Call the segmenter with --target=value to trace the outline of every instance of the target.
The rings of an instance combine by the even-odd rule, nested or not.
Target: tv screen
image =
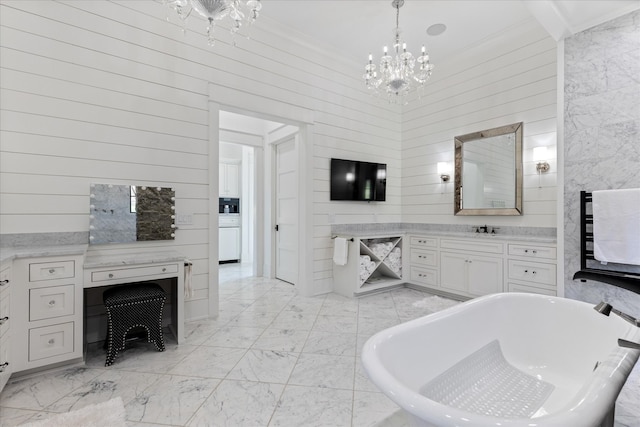
[[[386,197],[386,164],[375,163],[347,160],[331,158],[330,193],[330,200],[374,201],[385,201]]]

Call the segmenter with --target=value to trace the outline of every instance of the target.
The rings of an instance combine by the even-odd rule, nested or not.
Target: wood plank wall
[[[538,227],[556,227],[556,206],[557,168],[556,157],[557,73],[556,42],[534,21],[530,21],[496,38],[480,44],[471,51],[457,56],[454,60],[436,65],[432,78],[427,84],[424,97],[406,106],[402,118],[402,218],[404,222],[417,223],[495,225]],[[524,173],[523,216],[511,217],[453,217],[453,169],[449,183],[443,185],[437,172],[437,162],[444,161],[453,165],[455,136],[483,130],[518,122],[524,122],[523,169]],[[539,184],[532,156],[533,146],[547,145],[551,170],[542,176]]]
[[[184,36],[175,16],[167,24],[165,7],[151,0],[108,1],[104,0],[34,1],[3,1],[0,5],[1,104],[0,149],[0,234],[88,231],[89,183],[103,183],[172,186],[176,188],[176,212],[193,213],[194,224],[181,227],[174,242],[110,246],[102,251],[127,251],[142,247],[178,250],[193,261],[195,296],[187,302],[186,318],[208,316],[209,298],[218,279],[211,276],[208,256],[209,198],[213,194],[208,182],[209,131],[208,126],[208,82],[225,87],[241,96],[247,93],[314,111],[315,120],[312,136],[313,221],[313,293],[331,291],[331,255],[330,222],[371,222],[374,213],[378,222],[400,221],[401,203],[400,109],[382,102],[373,102],[362,86],[360,64],[334,59],[328,52],[265,19],[251,29],[252,40],[240,39],[234,48],[226,31],[218,29],[220,40],[214,48],[207,46],[203,19],[190,19]],[[335,157],[387,162],[389,166],[388,202],[381,204],[329,203],[329,159]]]

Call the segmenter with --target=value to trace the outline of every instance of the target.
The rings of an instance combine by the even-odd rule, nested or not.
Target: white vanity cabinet
[[[466,296],[479,296],[503,291],[503,244],[499,243],[463,240],[441,239],[440,245],[441,277],[441,286],[443,290]]]
[[[12,265],[11,260],[0,264],[0,390],[1,392],[10,377],[14,367],[13,359],[10,350],[13,346],[13,342],[11,341],[12,323],[14,323],[12,310],[11,289],[13,280],[12,273]]]
[[[21,307],[12,314],[12,355],[14,372],[82,359],[83,303],[82,268],[83,255],[66,255],[16,259],[13,264],[14,283],[11,296],[14,307]]]
[[[438,238],[419,236],[412,236],[409,238],[410,246],[410,251],[409,255],[410,259],[409,276],[411,282],[433,287],[439,287],[439,281],[438,268],[439,264],[438,259]]]
[[[333,264],[334,292],[349,297],[357,296],[403,284],[402,266],[403,236],[399,235],[383,236],[348,237],[348,249],[347,264],[343,266]]]
[[[556,285],[556,249],[555,245],[532,244],[524,242],[520,243],[508,243],[508,291],[517,292],[528,292],[554,296],[557,294]]]
[[[551,295],[556,295],[556,244],[551,242],[527,242],[520,239],[496,236],[451,237],[447,235],[409,235],[410,246],[408,284],[432,292],[450,296],[475,297],[498,292],[527,292]]]

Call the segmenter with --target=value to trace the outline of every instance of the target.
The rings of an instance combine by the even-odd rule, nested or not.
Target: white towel
[[[636,265],[640,265],[640,188],[635,189],[627,189],[594,191],[592,200],[593,214],[594,256],[598,261],[605,263],[609,262]]]
[[[347,264],[348,256],[348,242],[346,238],[340,237],[336,237],[334,240],[334,253],[333,260],[336,265],[342,266]]]
[[[185,259],[184,268],[184,297],[189,298],[193,297],[192,276],[192,263],[187,259]]]

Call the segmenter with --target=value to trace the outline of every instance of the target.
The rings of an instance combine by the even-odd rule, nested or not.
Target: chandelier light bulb
[[[394,41],[393,45],[395,54],[389,55],[387,46],[383,46],[383,55],[379,63],[380,72],[379,79],[373,64],[373,57],[369,53],[369,61],[365,68],[364,80],[367,88],[378,94],[386,94],[390,103],[407,104],[406,97],[416,88],[420,97],[425,82],[430,78],[434,66],[429,63],[429,57],[423,44],[421,54],[416,58],[407,49],[407,44],[401,40],[401,32],[399,24],[399,12],[405,0],[393,0],[392,5],[396,10],[396,26],[394,30]]]

